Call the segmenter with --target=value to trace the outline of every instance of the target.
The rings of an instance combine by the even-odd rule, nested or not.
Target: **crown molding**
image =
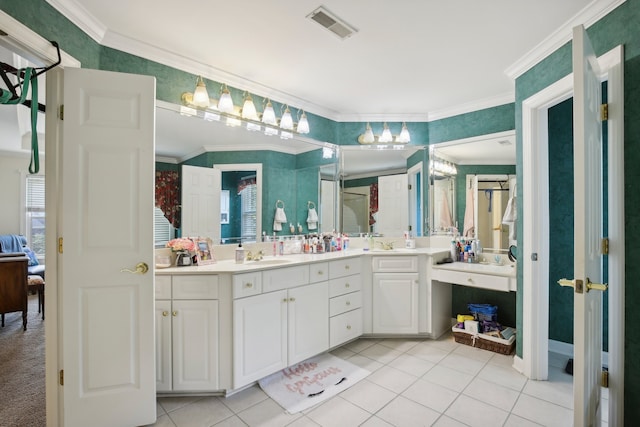
[[[515,91],[509,91],[509,92],[475,101],[444,109],[429,113],[427,121],[433,121],[468,113],[485,109],[499,106],[515,102]]]
[[[50,5],[63,15],[95,41],[101,44],[107,30],[106,26],[92,15],[87,9],[78,2],[74,0],[46,0]]]
[[[587,28],[589,27],[626,1],[627,0],[594,0],[581,11],[552,33],[539,44],[508,68],[505,70],[505,74],[510,78],[514,80],[526,72],[572,39],[572,28],[581,24]]]

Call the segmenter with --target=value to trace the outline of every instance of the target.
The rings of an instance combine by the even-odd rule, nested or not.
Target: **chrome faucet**
[[[247,252],[246,256],[246,260],[251,260],[258,261],[262,259],[265,254],[266,253],[262,250],[261,250],[254,254],[250,251]]]

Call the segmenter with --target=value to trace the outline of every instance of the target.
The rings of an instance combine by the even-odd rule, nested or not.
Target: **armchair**
[[[16,253],[0,253],[0,306],[1,326],[4,327],[5,313],[22,311],[23,325],[23,329],[26,330],[27,318],[27,266],[29,258],[22,252]]]
[[[13,253],[24,252],[28,258],[28,275],[37,275],[45,279],[45,264],[40,264],[35,254],[27,244],[26,236],[15,234],[5,234],[0,236],[0,253]]]

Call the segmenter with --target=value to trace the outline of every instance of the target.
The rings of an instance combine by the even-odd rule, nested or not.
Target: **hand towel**
[[[516,240],[516,231],[517,209],[517,204],[516,197],[514,196],[509,199],[503,216],[502,223],[509,226],[509,240]]]
[[[309,208],[308,211],[308,216],[306,221],[308,225],[307,228],[310,230],[314,230],[317,228],[318,220],[318,216],[317,212],[315,208]]]
[[[448,201],[446,190],[442,190],[442,196],[440,206],[440,225],[441,229],[445,230],[449,230],[453,225],[451,213]]]
[[[282,229],[282,224],[287,222],[286,215],[283,207],[276,207],[276,209],[274,217],[273,230],[276,231],[281,231]]]
[[[464,220],[463,232],[463,236],[468,237],[473,237],[474,233],[474,188],[467,188],[466,195],[466,204]]]

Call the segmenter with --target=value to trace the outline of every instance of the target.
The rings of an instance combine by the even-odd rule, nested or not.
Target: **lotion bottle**
[[[244,256],[245,258],[244,252],[244,248],[243,248],[241,243],[239,243],[239,244],[235,251],[235,262],[238,264],[242,264],[244,261]]]

